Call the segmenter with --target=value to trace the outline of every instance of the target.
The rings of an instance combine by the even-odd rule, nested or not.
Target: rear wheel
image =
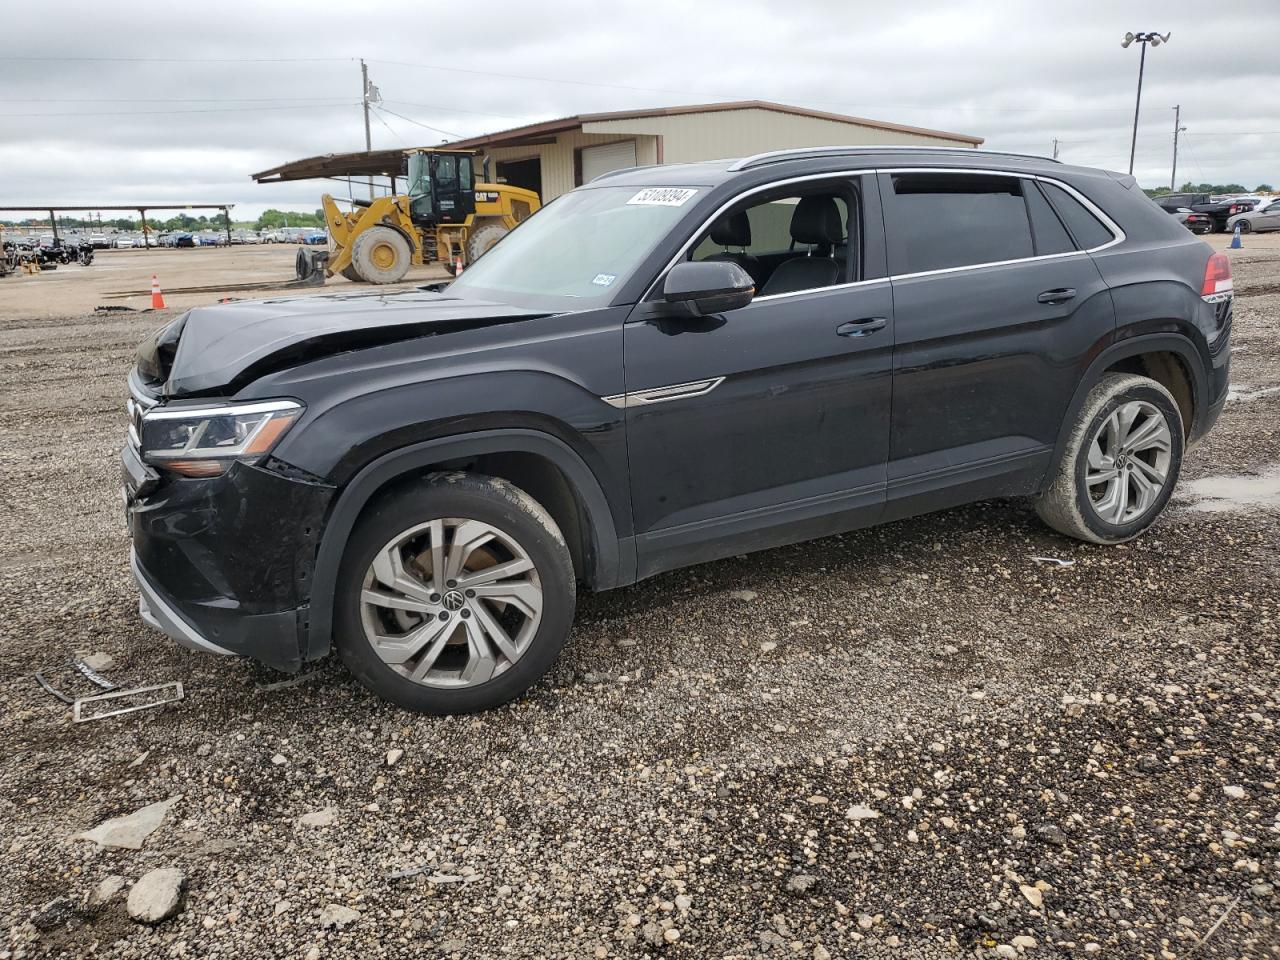
[[[343,277],[353,282],[361,282],[362,279],[355,267],[354,264],[348,264],[348,266],[344,267],[340,272]]]
[[[411,250],[409,242],[397,230],[384,226],[374,226],[357,235],[352,247],[352,264],[358,277],[366,282],[382,284],[398,282],[405,276],[410,266]]]
[[[1089,393],[1079,413],[1050,486],[1036,501],[1037,513],[1051,527],[1063,534],[1094,543],[1115,544],[1134,538],[1152,524],[1167,505],[1179,475],[1184,446],[1183,422],[1178,406],[1166,388],[1145,376],[1117,373],[1106,374]]]
[[[502,479],[450,472],[386,497],[364,516],[351,537],[340,570],[337,618],[339,651],[345,663],[361,683],[382,697],[409,709],[438,714],[464,713],[498,706],[520,695],[547,671],[566,641],[575,609],[575,580],[568,548],[552,517],[527,494]]]

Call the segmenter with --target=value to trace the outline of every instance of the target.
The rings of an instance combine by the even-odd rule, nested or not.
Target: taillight
[[[1216,252],[1210,256],[1206,266],[1201,292],[1202,299],[1210,303],[1229,298],[1233,295],[1233,284],[1231,266],[1228,258],[1224,253]]]

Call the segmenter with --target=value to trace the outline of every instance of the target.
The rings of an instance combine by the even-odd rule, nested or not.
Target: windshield
[[[605,305],[658,243],[683,216],[698,190],[690,188],[641,188],[630,186],[577,190],[555,200],[509,234],[450,285],[449,293],[534,307],[570,310]]]

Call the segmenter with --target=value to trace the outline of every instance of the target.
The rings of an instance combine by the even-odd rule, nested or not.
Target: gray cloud
[[[389,112],[463,137],[573,113],[728,99],[760,98],[985,136],[988,148],[1047,153],[1057,137],[1065,161],[1126,169],[1139,51],[1120,49],[1119,38],[1129,28],[1173,31],[1172,42],[1148,53],[1136,172],[1146,187],[1168,183],[1174,103],[1180,103],[1188,130],[1178,180],[1280,181],[1280,113],[1273,98],[1280,67],[1274,45],[1280,10],[1272,0],[1246,0],[1208,12],[1202,0],[1118,4],[1096,0],[1055,4],[994,0],[979,5],[930,0],[870,6],[842,2],[614,2],[606,5],[550,0],[535,5],[496,0],[479,7],[377,2],[286,4],[227,2],[200,6],[117,0],[59,7],[24,4],[6,12],[1,57],[170,58],[176,62],[0,60],[5,95],[0,114],[0,202],[231,201],[243,217],[271,206],[313,210],[320,192],[342,187],[311,182],[258,187],[248,173],[307,155],[362,148],[358,62],[364,55]],[[443,135],[388,113],[372,123],[375,147],[439,143]],[[334,58],[333,62],[296,62],[296,58]]]

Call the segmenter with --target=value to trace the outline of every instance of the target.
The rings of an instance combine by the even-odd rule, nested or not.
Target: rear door
[[[612,401],[625,406],[634,516],[641,576],[690,563],[804,539],[875,522],[882,511],[889,436],[890,369],[893,343],[892,300],[885,269],[880,209],[874,176],[848,176],[780,186],[744,199],[708,222],[683,256],[691,259],[736,258],[770,274],[786,259],[825,258],[842,267],[811,285],[772,295],[767,276],[757,277],[757,297],[745,308],[697,320],[663,318],[652,303],[639,303],[625,326],[626,396]],[[801,196],[831,204],[845,218],[845,236],[825,246],[792,242],[791,232]],[[754,234],[746,243],[725,252],[709,240],[713,222],[745,210]]]
[[[879,174],[894,300],[895,340],[891,437],[886,517],[902,516],[986,497],[1032,493],[1048,467],[1061,422],[1092,348],[1114,332],[1115,320],[1109,292],[1090,256],[1081,250],[1102,240],[1093,233],[1078,243],[1036,179],[1009,174],[913,170]]]

